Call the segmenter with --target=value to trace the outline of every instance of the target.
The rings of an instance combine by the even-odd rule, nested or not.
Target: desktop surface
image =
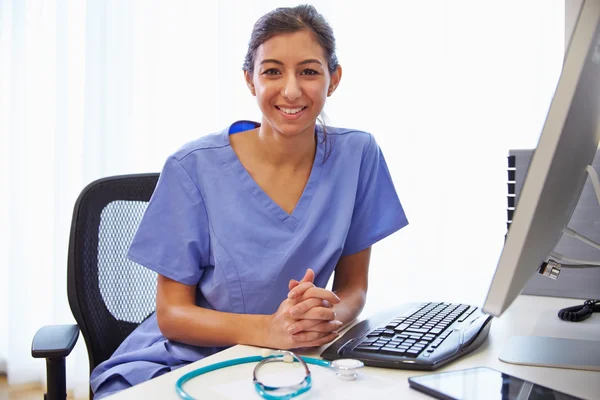
[[[556,315],[560,308],[581,304],[581,299],[566,299],[521,295],[502,316],[493,321],[487,340],[473,352],[441,368],[435,372],[448,371],[483,366],[487,366],[525,380],[585,399],[600,399],[600,372],[542,367],[535,367],[504,363],[498,359],[507,340],[514,335],[540,335],[584,339],[596,339],[600,330],[600,315],[596,313],[586,321],[578,323],[562,322]],[[313,387],[308,393],[298,397],[314,399],[321,398],[329,400],[338,398],[361,399],[367,396],[386,396],[392,399],[427,399],[432,398],[409,387],[408,377],[431,373],[422,371],[366,367],[362,369],[358,380],[348,382],[339,380],[326,368],[311,366],[313,377]],[[239,398],[260,399],[252,385],[252,372],[255,364],[246,364],[215,371],[192,380],[184,387],[194,398],[229,399]],[[175,389],[175,383],[179,377],[197,368],[221,361],[260,354],[260,349],[249,346],[235,346],[226,350],[114,395],[110,400],[140,399],[178,399]],[[308,356],[316,356],[323,351],[324,347],[299,353]],[[274,368],[273,374],[281,373]]]

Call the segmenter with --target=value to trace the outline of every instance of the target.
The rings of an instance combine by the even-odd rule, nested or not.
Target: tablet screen
[[[500,400],[519,400],[523,399],[534,400],[581,400],[581,399],[514,377],[496,370],[484,367],[424,375],[409,378],[409,386],[440,399],[465,400],[477,399]]]

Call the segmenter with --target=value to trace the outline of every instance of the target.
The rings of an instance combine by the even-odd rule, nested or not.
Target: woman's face
[[[334,91],[341,77],[341,68],[332,74],[329,73],[324,51],[310,31],[304,30],[293,33],[276,35],[258,47],[255,56],[254,71],[252,75],[246,72],[246,81],[251,91],[256,97],[263,116],[263,123],[268,123],[273,130],[285,136],[297,135],[310,131],[314,132],[314,125],[325,104],[326,97]]]

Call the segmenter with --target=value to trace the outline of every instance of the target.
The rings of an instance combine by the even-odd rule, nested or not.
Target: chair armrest
[[[76,343],[79,335],[79,329],[77,325],[52,325],[48,326],[44,326],[37,331],[33,339],[31,352],[33,358],[63,358],[69,355]]]

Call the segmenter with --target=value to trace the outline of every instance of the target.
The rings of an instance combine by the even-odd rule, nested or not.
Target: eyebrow
[[[284,63],[276,59],[265,59],[260,62],[260,66],[266,63],[272,63],[280,65],[284,65],[282,64]],[[316,59],[308,59],[298,63],[298,65],[302,65],[314,63],[318,63],[318,64],[322,65],[322,62]]]

